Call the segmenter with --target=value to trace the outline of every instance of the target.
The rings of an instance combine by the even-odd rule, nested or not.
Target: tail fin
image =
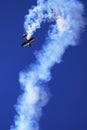
[[[27,35],[26,34],[22,34],[22,37],[25,38],[26,38]]]

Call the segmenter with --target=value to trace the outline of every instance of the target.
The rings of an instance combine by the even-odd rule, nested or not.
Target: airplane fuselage
[[[31,37],[28,41],[27,39],[23,44],[22,42],[22,47],[30,46],[31,47],[32,42],[36,39],[32,37],[32,39]]]

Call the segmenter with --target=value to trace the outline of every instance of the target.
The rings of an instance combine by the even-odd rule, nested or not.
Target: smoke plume
[[[18,101],[16,107],[17,114],[15,117],[14,125],[12,127],[11,125],[11,130],[39,130],[39,121],[42,114],[42,107],[45,106],[49,99],[49,96],[48,91],[45,86],[46,82],[50,81],[51,79],[51,74],[50,69],[55,65],[53,64],[60,63],[61,59],[65,51],[68,46],[73,46],[77,45],[77,41],[79,37],[80,32],[83,30],[84,24],[83,14],[84,10],[82,3],[81,3],[77,0],[37,0],[37,5],[32,7],[32,9],[29,9],[29,12],[25,17],[24,27],[27,34],[27,38],[30,38],[39,27],[41,30],[41,24],[48,23],[49,23],[50,26],[48,31],[48,35],[42,47],[42,49],[35,54],[37,59],[33,65],[27,70],[20,72],[20,74],[19,81],[23,90],[23,95],[19,96]]]

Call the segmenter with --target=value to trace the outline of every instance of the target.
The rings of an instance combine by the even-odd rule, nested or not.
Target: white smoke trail
[[[44,83],[48,82],[51,78],[50,70],[52,66],[56,63],[60,63],[61,61],[62,55],[64,54],[65,50],[69,45],[73,46],[77,44],[76,41],[78,39],[80,31],[81,31],[84,26],[83,14],[84,8],[83,10],[83,6],[79,1],[75,0],[38,0],[37,2],[37,6],[36,6],[29,10],[29,14],[27,15],[26,16],[24,25],[26,33],[27,33],[27,38],[30,38],[36,30],[36,29],[41,27],[41,23],[47,22],[51,25],[48,31],[48,37],[45,43],[42,48],[39,52],[35,54],[37,59],[37,61],[31,66],[30,67],[28,71],[22,72],[20,74],[20,78],[19,80],[21,84],[21,86],[23,90],[23,94],[19,97],[17,107],[16,105],[17,116],[15,116],[15,123],[12,127],[11,125],[11,130],[39,130],[39,125],[38,123],[42,114],[42,107],[45,106],[49,99],[49,95],[45,87],[44,88]]]

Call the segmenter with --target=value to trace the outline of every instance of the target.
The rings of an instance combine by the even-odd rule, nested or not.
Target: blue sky
[[[63,62],[59,63],[61,64],[56,64],[52,69],[52,79],[47,85],[49,86],[51,93],[52,94],[51,99],[47,105],[43,108],[43,115],[40,121],[40,129],[43,130],[49,130],[47,129],[54,130],[54,129],[61,130],[87,130],[87,75],[87,41],[87,31],[86,28],[82,34],[81,34],[79,39],[78,46],[73,47],[69,47],[66,51],[63,57]],[[0,84],[1,82],[0,91],[0,130],[10,130],[10,125],[13,124],[13,121],[15,113],[14,105],[16,104],[17,100],[17,98],[21,92],[19,81],[18,82],[19,76],[19,72],[26,69],[31,63],[35,61],[34,51],[40,49],[42,45],[41,43],[46,35],[46,26],[42,25],[42,30],[37,30],[37,31],[34,35],[35,39],[36,37],[36,42],[32,46],[32,48],[23,48],[22,49],[21,44],[24,40],[20,37],[24,31],[24,26],[23,28],[24,20],[24,16],[28,13],[28,9],[32,7],[31,6],[35,4],[36,2],[35,0],[31,0],[16,1],[18,0],[12,1],[11,0],[7,1],[3,0],[0,4],[0,17],[1,15],[0,24],[0,37],[1,35],[0,42]],[[86,11],[87,13],[87,1],[85,0],[82,1],[85,6],[85,16],[87,19]]]

